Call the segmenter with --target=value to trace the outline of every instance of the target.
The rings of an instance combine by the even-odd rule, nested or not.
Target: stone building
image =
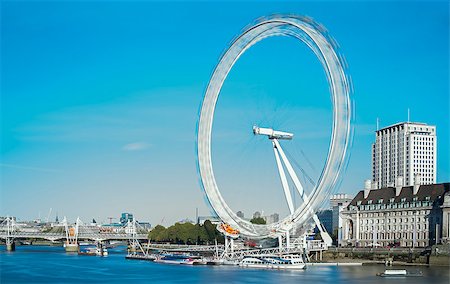
[[[444,242],[449,242],[450,228],[450,183],[420,185],[420,176],[416,175],[414,186],[407,186],[387,187],[379,189],[372,189],[370,182],[366,184],[366,188],[358,193],[341,214],[344,220],[342,245],[346,245],[367,247],[390,246],[413,247],[423,247]]]
[[[332,211],[332,228],[329,232],[331,236],[337,238],[334,240],[337,245],[341,244],[343,234],[342,230],[343,226],[343,220],[340,213],[349,205],[353,198],[349,195],[340,193],[341,194],[336,194],[332,195],[330,199],[330,203]]]

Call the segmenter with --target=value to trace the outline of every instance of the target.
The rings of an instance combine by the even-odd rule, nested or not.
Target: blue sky
[[[1,9],[1,94],[0,215],[14,215],[23,220],[47,215],[48,210],[73,220],[78,216],[85,220],[95,219],[102,221],[126,211],[134,212],[138,219],[168,225],[185,217],[194,218],[196,206],[202,215],[210,214],[199,186],[195,161],[195,131],[199,107],[210,76],[221,54],[233,38],[258,17],[275,13],[307,15],[326,26],[338,43],[346,59],[354,87],[355,117],[355,135],[348,168],[338,192],[354,194],[361,188],[364,180],[371,177],[371,146],[378,116],[382,127],[407,119],[407,108],[411,109],[411,120],[436,125],[438,134],[438,182],[450,181],[449,84],[449,6],[448,2],[285,2],[101,2],[51,2],[3,1]],[[267,140],[252,135],[251,126],[257,124],[294,132],[295,140],[282,145],[314,180],[319,176],[328,148],[331,118],[331,105],[325,76],[318,61],[304,45],[290,38],[271,38],[251,48],[236,64],[226,81],[218,102],[213,135],[213,160],[218,182],[224,196],[234,210],[243,210],[248,217],[254,211],[287,213],[270,144]]]

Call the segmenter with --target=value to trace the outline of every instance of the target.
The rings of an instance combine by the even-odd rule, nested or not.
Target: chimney
[[[420,174],[416,174],[414,177],[413,194],[413,195],[417,195],[419,189],[421,184],[421,176]]]
[[[395,187],[396,191],[396,196],[400,196],[399,195],[403,187],[403,178],[402,176],[398,176],[396,179],[396,183]]]
[[[370,192],[371,188],[371,180],[369,179],[365,181],[364,194],[364,198],[365,200],[368,196]]]

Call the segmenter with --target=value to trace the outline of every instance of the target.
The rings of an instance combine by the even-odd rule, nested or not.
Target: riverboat
[[[162,254],[157,257],[154,261],[159,263],[174,264],[179,264],[192,265],[196,262],[201,262],[201,257],[184,254]]]
[[[303,260],[300,256],[296,255],[274,256],[276,255],[260,255],[258,256],[247,256],[242,259],[239,263],[239,267],[250,268],[277,269],[305,269],[306,266]]]
[[[90,247],[89,247],[84,250],[78,252],[79,255],[96,256],[106,256],[108,255],[108,251],[106,248]]]
[[[97,255],[96,250],[96,248],[95,247],[91,247],[89,248],[88,248],[84,250],[80,250],[78,253],[78,255],[95,256]]]
[[[127,254],[125,258],[127,259],[140,260],[155,261],[157,257],[155,255],[147,254],[141,254],[134,253],[130,254]]]
[[[392,269],[390,270],[386,270],[382,273],[378,273],[377,275],[381,277],[418,277],[423,276],[422,272],[420,271],[419,271],[415,273],[408,272],[407,270],[401,269],[395,269],[397,270]]]

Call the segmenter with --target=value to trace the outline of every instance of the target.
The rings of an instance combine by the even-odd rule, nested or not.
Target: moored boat
[[[96,250],[96,248],[94,247],[90,247],[84,250],[80,250],[78,253],[78,255],[95,256],[97,255]]]
[[[192,265],[196,262],[200,262],[201,261],[201,257],[197,256],[193,256],[184,254],[162,254],[157,257],[154,261],[159,263],[174,264],[181,264]]]
[[[275,269],[305,269],[306,266],[301,257],[297,255],[287,255],[283,256],[267,255],[259,255],[257,256],[247,256],[242,259],[239,264],[240,267],[249,268],[254,268]]]
[[[386,270],[382,273],[378,273],[377,276],[386,277],[418,277],[423,276],[422,272],[420,271],[413,273],[408,271],[404,269],[392,269],[390,270]]]
[[[155,255],[143,254],[132,253],[125,256],[126,259],[141,260],[153,261],[156,260],[156,256]]]

